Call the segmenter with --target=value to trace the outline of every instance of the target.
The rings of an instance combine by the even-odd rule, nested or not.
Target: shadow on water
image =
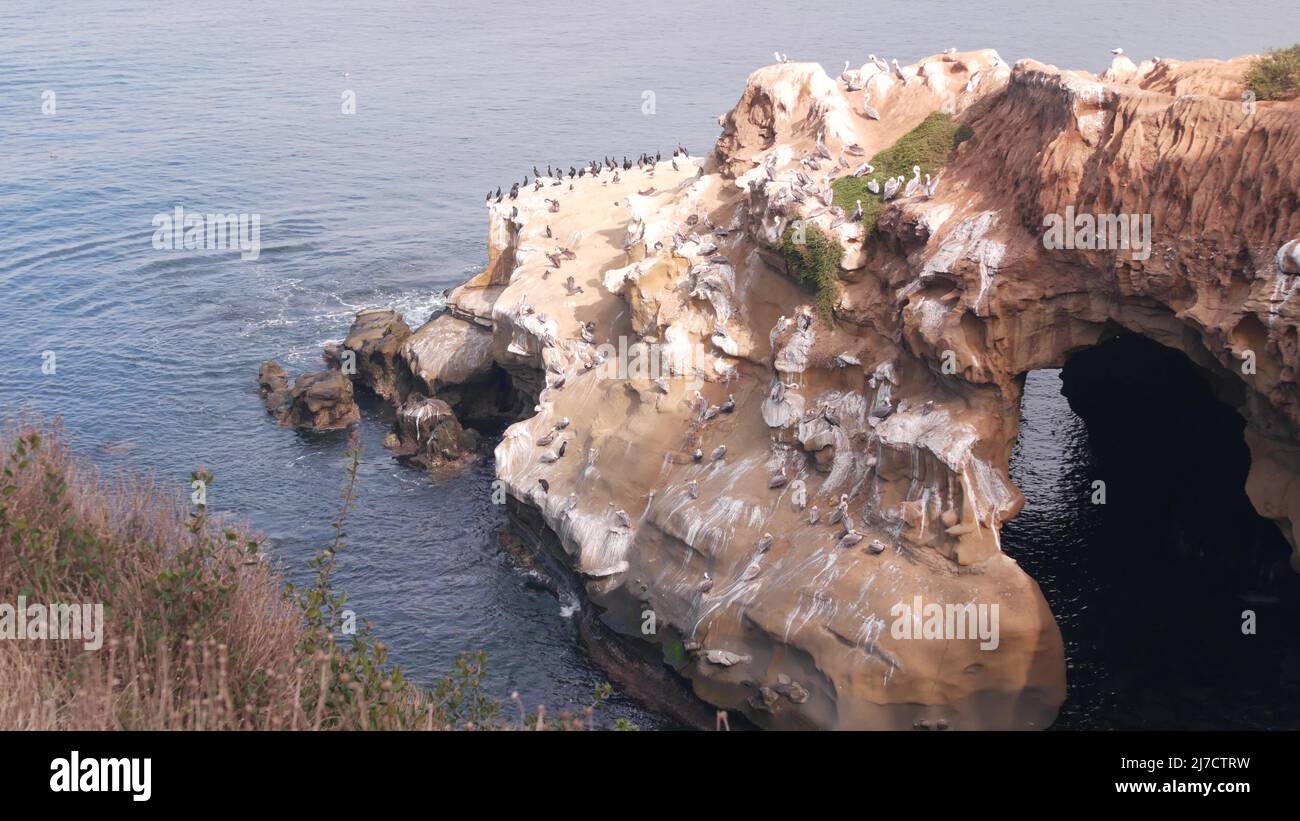
[[[1022,403],[1022,427],[1011,462],[1011,476],[1027,497],[1024,511],[1003,529],[1003,547],[1040,585],[1062,631],[1067,657],[1068,693],[1056,729],[1300,728],[1300,578],[1288,568],[1289,546],[1273,524],[1255,514],[1243,489],[1249,462],[1241,416],[1215,398],[1206,374],[1180,353],[1135,335],[1122,335],[1073,356],[1063,369],[1028,373]],[[1242,632],[1247,610],[1254,613],[1255,634]],[[1105,504],[1094,503],[1099,486],[1104,481]]]

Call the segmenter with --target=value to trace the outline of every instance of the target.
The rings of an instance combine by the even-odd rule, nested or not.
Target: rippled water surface
[[[440,307],[438,292],[463,280],[484,261],[483,193],[548,164],[570,165],[598,155],[667,151],[679,142],[702,153],[716,137],[716,116],[734,105],[748,73],[779,49],[832,70],[872,52],[905,62],[950,47],[996,47],[1008,61],[1023,57],[1100,70],[1117,44],[1136,54],[1223,56],[1263,49],[1295,19],[1292,1],[1251,3],[1249,15],[1228,14],[1223,3],[1142,4],[1098,1],[1066,25],[1060,6],[1018,3],[908,2],[862,5],[769,2],[573,4],[213,2],[179,4],[6,0],[0,7],[0,337],[6,354],[0,382],[2,408],[62,414],[75,442],[106,468],[146,472],[175,487],[198,465],[217,474],[210,501],[263,529],[292,574],[325,536],[344,472],[345,436],[297,434],[271,425],[256,393],[259,362],[276,357],[292,371],[317,367],[321,343],[341,337],[358,307],[397,306],[414,326]],[[559,601],[508,563],[492,535],[504,519],[488,501],[489,466],[441,483],[396,465],[380,446],[383,427],[370,416],[361,427],[365,455],[350,547],[341,559],[339,580],[408,670],[428,682],[465,649],[489,651],[492,689],[556,707],[583,702],[603,675],[590,664]],[[154,251],[151,219],[176,207],[261,215],[261,255]],[[614,710],[648,727],[657,717],[621,700]],[[1050,486],[1064,467],[1053,455],[1034,478]],[[41,351],[57,353],[57,375],[41,376]],[[357,113],[341,115],[343,92],[355,92]],[[655,94],[654,115],[642,114],[645,90]],[[45,91],[54,91],[55,112],[41,114]]]

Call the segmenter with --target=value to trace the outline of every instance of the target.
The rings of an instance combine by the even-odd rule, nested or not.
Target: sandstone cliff
[[[1247,490],[1258,511],[1300,544],[1300,404],[1297,399],[1300,147],[1300,104],[1240,102],[1243,61],[1117,61],[1101,78],[1025,60],[1012,67],[986,50],[939,55],[896,70],[871,64],[835,79],[810,62],[769,66],[752,73],[711,154],[526,185],[515,199],[488,204],[488,266],[449,296],[449,310],[399,344],[405,376],[374,366],[381,394],[408,380],[453,407],[507,379],[518,402],[496,453],[496,470],[518,516],[554,542],[605,627],[655,649],[709,703],[743,713],[759,726],[792,728],[1045,727],[1066,695],[1061,635],[1037,584],[1000,550],[999,529],[1024,503],[1007,474],[1025,372],[1053,366],[1120,327],[1186,352],[1245,418],[1253,463]],[[930,192],[916,183],[887,202],[875,230],[835,207],[832,185],[937,113],[950,114],[968,135],[949,155]],[[999,641],[898,639],[894,606],[920,596],[925,602],[999,606]],[[830,323],[813,310],[814,296],[789,276],[776,245],[798,225],[814,227],[842,248]],[[1150,215],[1149,248],[1047,248],[1045,216],[1070,213]]]

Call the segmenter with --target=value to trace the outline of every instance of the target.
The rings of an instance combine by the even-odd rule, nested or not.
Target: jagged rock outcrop
[[[411,336],[410,329],[400,315],[390,309],[367,309],[359,312],[347,336],[341,344],[341,356],[350,354],[355,357],[354,368],[356,376],[375,394],[397,406],[410,391],[411,372],[403,365],[401,354],[404,345]]]
[[[1300,544],[1300,402],[1297,395],[1300,105],[1239,102],[1245,61],[1118,61],[1102,78],[1024,60],[1012,67],[987,50],[940,55],[897,69],[871,62],[837,81],[813,63],[787,63],[754,71],[708,157],[679,156],[615,174],[609,170],[488,206],[489,260],[485,271],[450,294],[446,317],[421,329],[401,349],[417,382],[440,393],[502,373],[514,391],[517,417],[496,449],[496,470],[521,520],[552,534],[606,629],[654,645],[703,700],[745,714],[760,726],[798,728],[1045,727],[1066,695],[1062,637],[1037,585],[1000,548],[999,529],[1024,503],[1006,468],[1017,435],[1022,378],[1123,327],[1185,352],[1241,411],[1254,461],[1247,489],[1258,511]],[[939,173],[933,194],[914,189],[890,201],[873,231],[835,208],[831,185],[938,111],[953,115],[970,133]],[[831,324],[816,316],[810,295],[788,279],[773,247],[796,219],[817,226],[844,248]],[[996,609],[998,639],[930,638],[899,630],[899,608],[918,599],[943,606]],[[1049,231],[1065,214],[1134,215],[1150,222],[1109,223],[1061,244]]]
[[[290,385],[287,374],[279,364],[269,360],[261,366],[258,379],[267,409],[281,424],[301,429],[326,430],[344,428],[359,421],[360,415],[354,400],[351,380],[336,371],[302,374]]]
[[[385,444],[412,463],[425,469],[437,471],[460,467],[477,454],[480,442],[477,432],[462,427],[451,407],[441,399],[413,396],[405,401],[398,410],[393,430]]]

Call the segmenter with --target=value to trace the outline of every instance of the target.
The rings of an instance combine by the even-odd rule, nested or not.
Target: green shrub
[[[827,235],[815,225],[806,224],[803,243],[799,242],[795,225],[790,226],[782,236],[779,249],[786,263],[788,273],[796,277],[802,285],[815,293],[818,310],[825,321],[831,321],[837,294],[837,272],[844,252],[837,241]]]
[[[834,203],[849,213],[855,210],[857,201],[861,200],[863,209],[862,222],[869,232],[873,230],[886,205],[881,195],[873,195],[867,188],[868,180],[875,179],[883,192],[885,183],[889,178],[901,175],[911,179],[913,166],[919,166],[923,178],[927,173],[934,177],[946,162],[954,149],[974,134],[967,126],[959,126],[948,113],[934,112],[918,126],[902,136],[892,146],[877,153],[870,161],[876,171],[865,177],[843,177],[833,183]]]
[[[1246,84],[1259,100],[1290,100],[1300,96],[1300,43],[1285,49],[1271,51],[1268,55],[1254,59],[1244,78]]]

